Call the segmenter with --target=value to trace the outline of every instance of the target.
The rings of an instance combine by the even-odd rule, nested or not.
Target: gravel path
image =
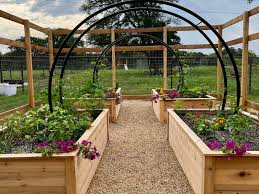
[[[182,194],[186,193],[193,194],[193,192],[175,156],[169,144],[166,140],[167,126],[159,123],[152,109],[151,102],[139,101],[124,101],[122,107],[117,124],[111,124],[109,129],[110,133],[110,140],[88,191],[89,194],[106,193],[118,194],[127,193],[142,193],[159,193]]]

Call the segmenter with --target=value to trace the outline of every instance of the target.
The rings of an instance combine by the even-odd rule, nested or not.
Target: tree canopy
[[[123,14],[117,15],[108,19],[95,27],[98,28],[139,28],[156,27],[160,27],[165,26],[172,23],[177,23],[178,20],[176,18],[170,17],[162,13],[156,12],[149,10],[138,11],[128,12]],[[91,14],[100,9],[106,6],[117,2],[121,2],[123,0],[85,0],[80,9],[83,12],[87,14]],[[162,8],[158,3],[150,2],[140,1],[130,5],[125,5],[114,8],[107,11],[102,15],[106,15],[105,16],[118,11],[136,7],[142,7],[149,6],[158,8]],[[89,43],[93,45],[104,46],[108,45],[111,41],[110,35],[89,35],[88,38]],[[120,45],[151,45],[156,43],[148,39],[144,39],[134,38],[134,39],[125,41],[120,43]],[[179,44],[180,40],[181,39],[177,36],[177,32],[169,32],[168,35],[168,40],[167,40],[169,44]],[[162,38],[162,32],[158,33],[147,33],[157,37]],[[179,2],[177,0],[168,0],[175,3]],[[89,24],[93,22],[97,19],[96,18],[88,23]]]

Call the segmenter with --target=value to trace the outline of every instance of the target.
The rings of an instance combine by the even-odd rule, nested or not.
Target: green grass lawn
[[[117,69],[117,81],[122,89],[123,95],[133,95],[150,94],[152,88],[162,87],[163,83],[163,76],[159,75],[154,76],[149,74],[148,68],[144,69],[129,69],[127,72],[123,69]],[[207,85],[210,91],[216,91],[216,66],[201,66],[199,67],[193,67],[189,69],[189,73],[185,77],[185,78],[190,86],[198,86],[202,84]],[[0,112],[1,112],[23,105],[27,103],[27,89],[26,87],[24,93],[21,88],[19,88],[16,96],[8,97],[0,96]],[[64,84],[68,85],[72,85],[76,87],[80,87],[86,79],[92,80],[92,71],[80,71],[72,70],[74,71],[66,70],[65,80]],[[40,91],[46,89],[48,84],[48,72],[45,71],[45,74],[41,71],[34,70],[34,77],[35,97],[38,101]],[[249,100],[253,100],[259,102],[259,67],[253,69],[252,86],[252,90],[248,97]],[[107,88],[112,86],[112,75],[111,70],[100,70],[99,73],[100,78]],[[235,95],[236,88],[235,85],[235,80],[228,74],[228,93],[231,95]],[[12,79],[20,79],[20,72],[12,72]],[[173,86],[175,87],[178,81],[177,77],[173,75]],[[9,79],[9,72],[5,72],[4,77],[5,79]],[[170,78],[168,78],[168,87],[170,87]],[[56,80],[60,75],[55,75]],[[26,80],[26,70],[24,74]],[[228,68],[228,72],[230,71]]]

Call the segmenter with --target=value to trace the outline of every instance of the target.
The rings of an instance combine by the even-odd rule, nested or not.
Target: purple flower
[[[97,156],[93,154],[92,153],[89,157],[90,160],[94,160],[96,157]]]
[[[45,141],[42,142],[36,145],[36,147],[40,148],[44,148],[48,146],[48,143]]]
[[[235,142],[231,140],[228,140],[225,145],[227,149],[232,151],[233,150],[235,149]]]
[[[241,156],[245,154],[244,153],[247,151],[243,148],[245,147],[243,145],[242,148],[236,146],[235,148],[235,152],[237,156]]]
[[[208,142],[207,146],[212,150],[217,150],[221,149],[221,143],[219,141],[216,140]]]
[[[175,90],[171,90],[169,93],[169,96],[174,99],[175,98],[179,97],[179,92],[178,91],[174,89]]]
[[[57,142],[57,149],[59,149],[59,151],[63,153],[67,153],[73,151],[77,149],[77,146],[73,140],[70,140],[70,139],[66,141],[61,141]]]
[[[252,149],[252,144],[249,142],[245,142],[243,146],[246,151],[251,151]]]
[[[89,142],[87,140],[83,140],[81,143],[82,145],[87,146]]]

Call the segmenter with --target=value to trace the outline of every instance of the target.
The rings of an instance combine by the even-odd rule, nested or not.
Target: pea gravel
[[[166,138],[167,130],[167,126],[159,123],[152,109],[151,102],[141,101],[134,100],[136,101],[124,101],[121,110],[117,124],[110,124],[109,130],[110,132],[110,139],[100,162],[98,168],[87,193],[92,194],[103,193],[107,194],[110,193],[114,194],[129,193],[146,193],[150,194],[152,193],[189,194],[194,194]]]

